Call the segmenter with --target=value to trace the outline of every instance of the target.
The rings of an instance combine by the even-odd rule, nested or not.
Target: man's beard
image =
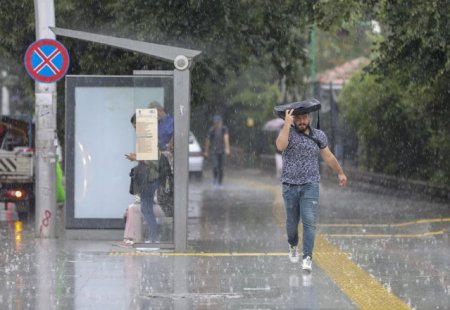
[[[306,131],[309,126],[309,124],[301,124],[300,126],[296,124],[297,130],[303,133]]]

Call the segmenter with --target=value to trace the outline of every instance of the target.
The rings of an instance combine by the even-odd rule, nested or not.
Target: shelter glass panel
[[[128,160],[125,154],[136,153],[137,137],[130,119],[137,109],[148,109],[149,102],[156,101],[163,103],[165,108],[173,110],[173,76],[144,77],[122,76],[66,76],[66,125],[65,158],[67,198],[66,196],[66,228],[93,229],[125,229],[124,212],[130,205],[140,203],[130,191],[130,171],[138,162]],[[159,211],[155,210],[157,224],[167,223],[164,234],[158,233],[159,241],[172,242],[173,218],[162,220],[158,218]],[[147,222],[143,220],[143,239],[147,238]],[[157,209],[156,202],[153,207]]]

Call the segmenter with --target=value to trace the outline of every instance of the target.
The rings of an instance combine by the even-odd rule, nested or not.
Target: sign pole
[[[56,238],[56,168],[55,168],[56,156],[56,83],[43,83],[36,81],[35,88],[35,124],[36,128],[35,147],[35,204],[36,208],[35,221],[35,236],[41,238]],[[54,0],[34,0],[36,31],[36,39],[55,39],[55,34],[48,28],[55,26]]]

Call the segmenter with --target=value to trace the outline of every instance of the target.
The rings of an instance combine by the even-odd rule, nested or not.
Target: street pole
[[[55,187],[56,171],[55,165],[56,155],[56,83],[45,83],[35,82],[35,125],[36,129],[35,144],[35,204],[36,208],[35,221],[35,236],[41,238],[56,238],[56,191]],[[55,26],[54,0],[34,0],[36,31],[36,39],[55,39],[55,34],[48,28]]]

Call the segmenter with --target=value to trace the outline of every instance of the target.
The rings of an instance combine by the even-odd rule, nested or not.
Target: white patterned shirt
[[[328,143],[325,133],[321,130],[310,127],[309,130],[309,137],[304,134],[299,132],[293,127],[291,127],[289,133],[287,148],[282,152],[283,166],[282,174],[280,179],[282,183],[299,185],[309,183],[320,183],[319,162],[320,149],[327,147]]]

